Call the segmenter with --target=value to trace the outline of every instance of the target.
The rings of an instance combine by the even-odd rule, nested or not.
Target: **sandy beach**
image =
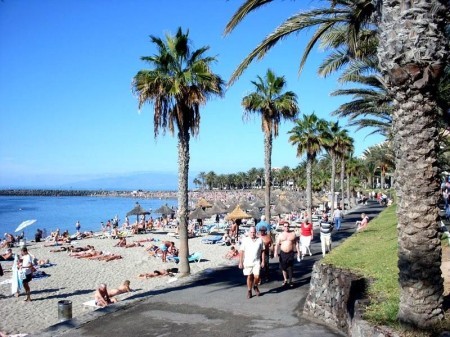
[[[40,331],[58,322],[58,301],[67,300],[72,301],[72,316],[77,317],[86,314],[95,309],[82,304],[93,299],[94,290],[102,282],[106,283],[109,289],[118,287],[126,279],[131,281],[132,294],[123,294],[118,296],[119,301],[127,301],[127,297],[148,292],[158,288],[171,286],[185,281],[189,281],[190,277],[182,278],[173,278],[166,276],[144,279],[138,278],[138,274],[149,272],[157,269],[178,267],[175,262],[162,263],[161,258],[151,256],[144,250],[150,243],[143,243],[144,247],[122,248],[113,246],[118,240],[106,238],[92,238],[75,241],[77,246],[93,245],[96,249],[121,255],[123,259],[108,262],[70,257],[67,252],[50,252],[54,247],[44,247],[44,243],[30,243],[28,247],[29,253],[39,259],[49,259],[53,266],[38,269],[51,276],[34,279],[30,282],[32,302],[25,302],[23,293],[17,298],[12,295],[10,282],[12,262],[1,262],[5,273],[0,279],[0,331],[9,334],[28,334]],[[218,267],[222,265],[237,264],[237,260],[231,261],[224,258],[230,247],[213,244],[207,244],[200,242],[204,236],[189,239],[190,253],[202,252],[202,261],[198,263],[191,263],[191,274],[193,275],[205,269]],[[127,238],[128,242],[149,238],[174,241],[177,247],[179,241],[165,232],[135,235]],[[19,246],[12,249],[15,253],[20,251]]]

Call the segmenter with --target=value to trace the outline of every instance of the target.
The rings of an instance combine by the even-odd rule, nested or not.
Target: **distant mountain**
[[[136,173],[125,175],[110,176],[102,178],[98,178],[80,181],[61,185],[61,189],[73,189],[116,190],[150,190],[173,191],[178,189],[178,177],[177,173],[149,172],[144,172],[142,173]]]

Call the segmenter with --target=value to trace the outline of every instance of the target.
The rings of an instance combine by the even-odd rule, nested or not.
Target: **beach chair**
[[[189,262],[193,262],[198,263],[201,261],[202,257],[202,253],[198,252],[196,252],[189,255],[188,260]],[[174,261],[175,263],[179,263],[179,257],[168,257],[167,259],[170,261]]]

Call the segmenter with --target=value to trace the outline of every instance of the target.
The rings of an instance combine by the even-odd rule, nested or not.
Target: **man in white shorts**
[[[256,230],[255,226],[251,226],[249,230],[249,235],[242,240],[242,244],[240,245],[239,264],[239,268],[243,269],[243,273],[247,278],[247,286],[248,290],[247,294],[247,298],[252,298],[252,289],[255,290],[256,296],[260,296],[260,292],[258,288],[258,285],[260,281],[260,272],[262,265],[264,262],[264,247],[263,242],[260,238],[256,237]]]

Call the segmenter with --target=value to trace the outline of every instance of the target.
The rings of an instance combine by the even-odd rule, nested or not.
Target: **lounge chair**
[[[188,261],[191,262],[199,263],[201,261],[202,257],[202,253],[198,252],[197,252],[190,254],[188,258]],[[176,262],[174,263],[179,263],[179,257],[167,257],[167,260],[172,261]]]

